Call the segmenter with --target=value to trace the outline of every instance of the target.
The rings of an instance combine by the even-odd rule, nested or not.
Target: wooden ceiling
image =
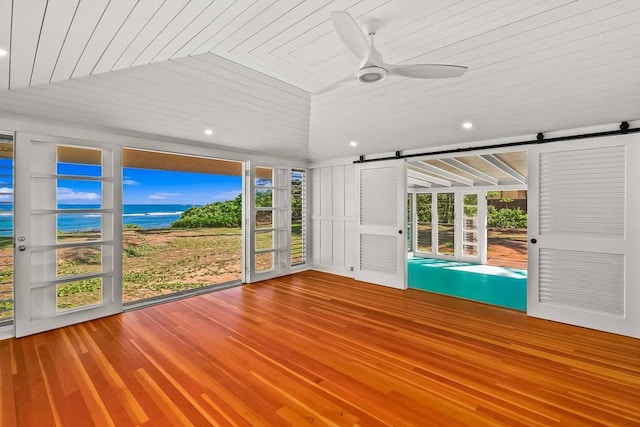
[[[460,188],[490,187],[499,188],[519,188],[526,189],[528,176],[526,151],[517,151],[492,154],[472,154],[443,157],[436,159],[408,160],[407,176],[408,186],[412,188],[425,188],[438,190]]]
[[[640,42],[640,3],[633,0],[461,0],[336,0],[332,1],[292,0],[0,0],[0,48],[10,53],[0,59],[0,110],[72,123],[179,138],[281,156],[317,160],[432,147],[640,119]],[[446,63],[470,66],[470,71],[463,78],[437,81],[390,78],[376,84],[348,83],[333,91],[314,96],[315,92],[355,72],[359,63],[337,37],[328,15],[333,10],[348,10],[360,24],[373,17],[383,22],[375,41],[388,63]],[[467,119],[475,124],[470,131],[459,127]],[[204,136],[203,129],[214,129],[212,137]],[[360,143],[355,150],[349,146],[351,139]]]

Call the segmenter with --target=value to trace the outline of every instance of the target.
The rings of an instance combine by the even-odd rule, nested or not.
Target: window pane
[[[274,233],[271,231],[267,232],[256,232],[255,237],[255,246],[256,250],[267,249],[274,249]]]
[[[291,173],[291,265],[304,264],[306,256],[306,206],[305,171],[301,170],[292,170]]]
[[[266,252],[264,253],[260,253],[255,255],[255,270],[259,272],[261,271],[265,271],[273,269],[274,265],[274,252]]]
[[[469,205],[470,206],[477,206],[478,197],[477,194],[465,194],[464,197],[464,204],[465,206]]]
[[[95,181],[71,180],[57,179],[57,197],[58,209],[99,209],[102,204],[102,183]]]
[[[57,303],[57,311],[64,311],[97,304],[102,303],[102,278],[91,278],[93,279],[80,280],[57,285],[56,289]]]
[[[88,176],[93,177],[98,177],[102,176],[102,151],[98,149],[83,148],[68,146],[57,146],[57,174],[62,175]]]
[[[255,204],[256,207],[273,207],[273,191],[270,189],[256,189]]]
[[[432,252],[432,194],[416,194],[417,227],[417,250],[423,252]]]
[[[56,215],[57,231],[57,243],[66,243],[76,241],[89,241],[100,240],[102,237],[102,231],[103,215],[105,220],[112,219],[112,214],[105,214],[93,212],[92,213],[70,214],[65,213]],[[41,221],[46,222],[48,215],[41,215]],[[38,217],[33,217],[32,223],[38,222]]]
[[[274,187],[273,180],[273,168],[258,167],[256,168],[255,187]]]
[[[2,135],[7,139],[0,140],[0,325],[11,324],[13,317],[13,290],[14,286],[13,281],[14,250],[13,241],[13,233],[14,223],[13,219],[14,197],[13,174],[14,170],[13,153],[13,142],[9,136]]]
[[[102,246],[83,246],[63,248],[56,250],[56,276],[60,278],[85,274],[100,273],[102,270]]]
[[[261,210],[256,212],[256,229],[274,228],[273,219],[273,210]]]
[[[454,215],[455,209],[455,198],[453,193],[441,193],[437,195],[438,211],[438,253],[445,255],[453,255],[455,241],[454,237],[455,221]]]

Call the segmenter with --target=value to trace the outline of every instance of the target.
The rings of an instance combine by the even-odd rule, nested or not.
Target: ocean
[[[186,209],[198,205],[166,204],[125,204],[123,207],[123,225],[135,224],[145,229],[155,229],[168,228],[172,222],[176,221]],[[100,228],[100,215],[96,214],[58,214],[58,230],[64,232],[71,232],[96,230]],[[13,221],[12,206],[8,204],[0,204],[0,236],[12,236]],[[66,204],[59,205],[59,209],[88,209],[98,207],[95,205]]]

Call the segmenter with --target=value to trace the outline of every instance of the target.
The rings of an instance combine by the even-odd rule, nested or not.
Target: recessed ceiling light
[[[351,141],[350,144],[351,147],[355,147],[359,144],[355,141]]]
[[[0,56],[6,56],[8,52],[6,50],[2,49],[0,49]]]
[[[204,131],[205,135],[209,136],[213,134],[213,130],[209,129],[207,129]]]
[[[462,124],[463,128],[468,129],[472,128],[473,126],[474,125],[470,122],[465,122]]]

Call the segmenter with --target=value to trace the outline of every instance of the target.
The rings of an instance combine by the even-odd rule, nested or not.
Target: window
[[[293,169],[291,172],[291,266],[303,264],[306,262],[306,192],[305,171]]]
[[[417,251],[431,253],[432,251],[432,194],[416,194],[416,200],[417,242]]]
[[[11,324],[13,320],[13,309],[14,305],[13,296],[13,259],[14,255],[13,250],[13,203],[14,199],[13,184],[13,170],[14,166],[13,157],[13,136],[0,134],[0,326],[7,324]]]
[[[455,251],[455,193],[439,193],[437,196],[438,242],[437,249],[437,253],[441,255],[454,255]]]
[[[463,201],[462,242],[462,254],[465,256],[478,256],[478,194],[463,194]]]

